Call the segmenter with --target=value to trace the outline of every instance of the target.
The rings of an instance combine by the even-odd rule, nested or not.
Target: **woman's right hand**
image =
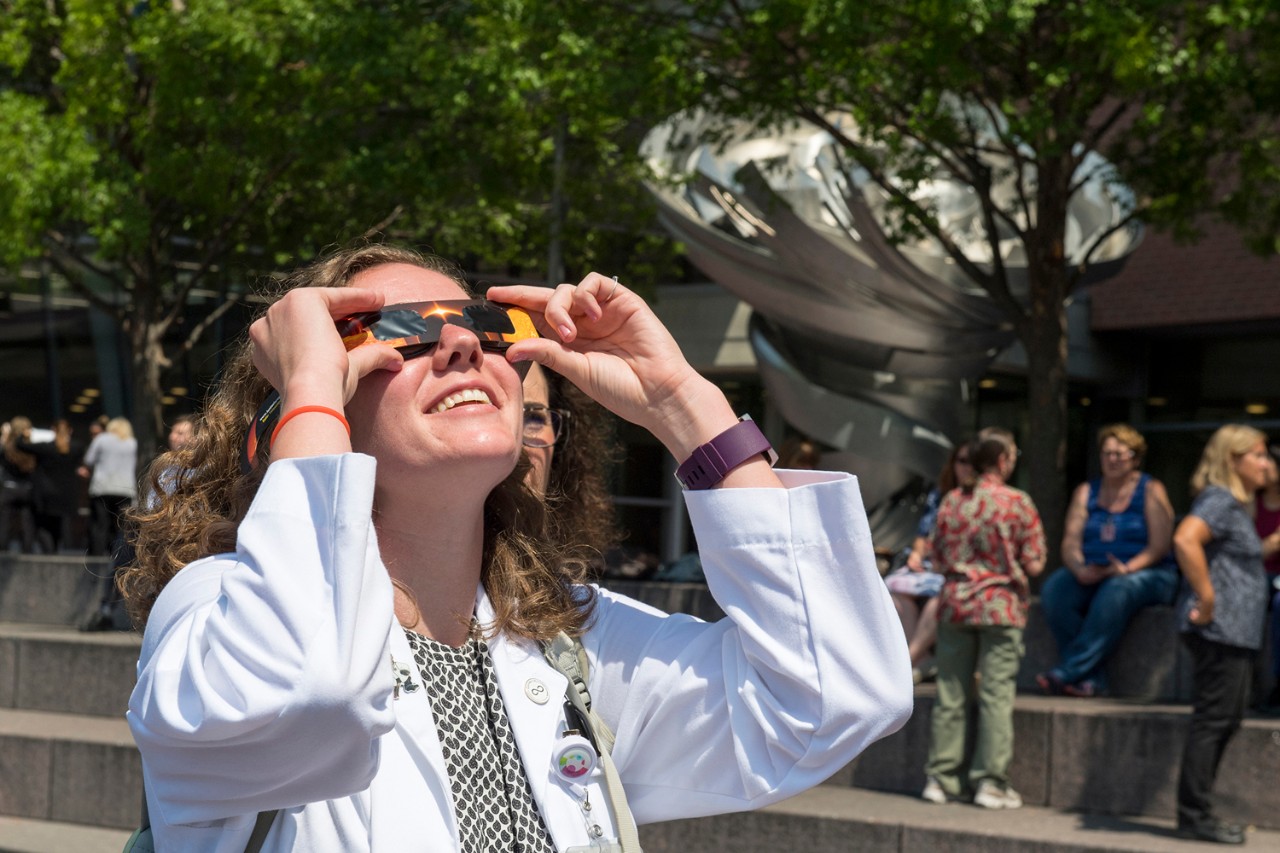
[[[403,363],[403,357],[390,346],[358,347],[348,353],[334,324],[337,318],[380,309],[384,301],[382,294],[363,288],[304,287],[292,290],[270,307],[265,314],[251,325],[249,332],[255,366],[285,400],[285,410],[294,405],[325,405],[341,410],[354,393],[360,378],[378,369],[398,370]]]
[[[1080,585],[1089,586],[1096,585],[1107,578],[1113,573],[1110,567],[1095,564],[1081,563],[1077,568],[1071,569]]]

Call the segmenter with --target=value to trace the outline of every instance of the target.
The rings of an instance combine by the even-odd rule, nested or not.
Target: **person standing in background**
[[[18,416],[6,423],[2,442],[2,453],[0,457],[0,537],[0,551],[7,550],[15,532],[19,538],[21,553],[35,552],[35,514],[33,473],[36,465],[35,457],[19,448],[17,443],[29,434],[33,426],[31,420],[23,416]]]
[[[125,628],[128,623],[117,581],[122,572],[136,560],[136,554],[128,529],[121,531],[117,544],[113,546],[111,552],[112,560],[107,582],[103,585],[97,609],[81,622],[79,629],[83,631],[102,631]],[[185,468],[179,463],[154,472],[155,480],[143,486],[140,502],[145,508],[156,505],[158,492],[169,493],[175,489]],[[195,434],[195,418],[191,415],[180,415],[173,421],[167,438],[169,450],[176,453],[191,443]]]
[[[95,437],[90,444],[79,472],[82,477],[89,478],[90,516],[90,532],[89,555],[94,556],[106,556],[112,554],[119,544],[122,514],[136,497],[137,483],[137,444],[130,422],[122,417],[111,418],[103,432]]]
[[[1251,517],[1256,493],[1274,476],[1275,464],[1267,451],[1265,435],[1252,427],[1230,423],[1218,429],[1207,443],[1191,483],[1195,498],[1191,509],[1173,536],[1177,562],[1189,588],[1179,602],[1180,632],[1193,660],[1193,708],[1182,760],[1177,797],[1177,827],[1184,836],[1212,842],[1236,844],[1244,843],[1244,827],[1221,820],[1214,814],[1211,792],[1224,749],[1240,725],[1250,694],[1254,656],[1262,645],[1267,599],[1262,545]]]
[[[30,442],[30,431],[18,441],[18,449],[31,455],[37,460],[32,476],[38,541],[44,553],[55,554],[71,539],[73,521],[79,510],[79,486],[77,471],[80,454],[72,441],[73,431],[67,419],[58,419],[54,425],[52,441],[35,443]]]
[[[966,798],[971,790],[973,804],[990,809],[1021,808],[1022,799],[1009,783],[1008,772],[1013,756],[1013,706],[1029,597],[1029,578],[1040,574],[1047,556],[1042,522],[1028,494],[1007,485],[1020,454],[1010,431],[987,427],[970,446],[969,455],[977,476],[977,482],[948,492],[939,508],[933,539],[933,560],[946,579],[939,597],[937,700],[934,709],[923,799],[937,804]]]

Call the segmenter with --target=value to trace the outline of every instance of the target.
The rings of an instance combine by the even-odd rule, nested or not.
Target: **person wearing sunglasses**
[[[901,563],[885,577],[906,636],[912,665],[913,681],[919,683],[933,678],[937,671],[936,663],[929,662],[936,646],[939,602],[938,596],[944,580],[943,575],[933,570],[932,541],[939,506],[943,497],[955,488],[972,484],[975,478],[970,458],[970,442],[964,441],[953,447],[933,489],[926,495],[925,510],[918,522],[916,536],[900,557]]]
[[[774,472],[758,429],[735,415],[723,393],[693,370],[644,300],[618,281],[595,273],[560,287],[493,286],[486,295],[496,310],[467,314],[468,289],[446,264],[395,247],[373,246],[336,254],[292,275],[230,363],[204,410],[182,479],[152,512],[139,513],[138,561],[123,582],[133,614],[146,628],[127,719],[141,752],[156,848],[189,851],[243,849],[262,813],[276,810],[262,850],[422,851],[635,849],[565,707],[567,679],[544,658],[540,645],[563,631],[579,638],[588,655],[591,704],[617,734],[612,757],[638,824],[760,807],[823,781],[875,739],[903,725],[912,708],[909,663],[893,608],[878,574],[855,477],[834,472]],[[663,613],[583,582],[586,566],[554,530],[545,500],[527,483],[526,443],[556,426],[527,418],[519,368],[534,362],[565,377],[608,410],[652,432],[674,455],[711,587],[728,618],[714,624]],[[378,328],[391,311],[395,328]]]
[[[1067,512],[1061,551],[1065,565],[1049,576],[1041,591],[1042,613],[1057,643],[1059,663],[1035,678],[1044,693],[1091,697],[1107,693],[1106,664],[1135,614],[1146,606],[1172,604],[1178,588],[1178,571],[1172,554],[1173,508],[1162,483],[1141,470],[1147,444],[1140,432],[1125,423],[1103,426],[1098,435],[1101,476],[1076,487]]]

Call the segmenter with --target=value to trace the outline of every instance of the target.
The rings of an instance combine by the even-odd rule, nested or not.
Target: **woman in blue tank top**
[[[1143,436],[1125,423],[1104,427],[1098,434],[1102,477],[1080,485],[1073,494],[1066,520],[1062,549],[1065,565],[1052,574],[1041,589],[1041,609],[1059,647],[1060,664],[1036,677],[1037,683],[1045,693],[1092,697],[1106,691],[1105,664],[1135,613],[1144,606],[1172,603],[1178,586],[1178,572],[1170,550],[1174,514],[1162,483],[1139,470],[1147,447]]]

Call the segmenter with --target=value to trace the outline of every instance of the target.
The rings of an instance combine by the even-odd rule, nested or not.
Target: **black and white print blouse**
[[[411,631],[406,631],[418,670],[429,695],[447,769],[463,853],[556,853],[536,804],[503,705],[487,643],[475,634],[462,646],[456,649]]]

